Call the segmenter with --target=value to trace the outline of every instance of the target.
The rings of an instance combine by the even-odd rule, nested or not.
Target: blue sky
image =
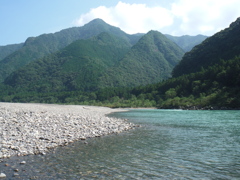
[[[151,30],[157,30],[164,33],[180,36],[181,35],[196,35],[198,34],[211,35],[229,26],[231,22],[235,21],[237,17],[240,17],[240,0],[203,0],[199,1],[187,0],[106,0],[98,1],[100,0],[0,0],[0,45],[5,45],[23,42],[29,37],[38,36],[44,33],[53,33],[69,27],[77,26],[81,26],[96,18],[100,18],[112,25],[120,27],[124,31],[130,34],[137,33],[145,33]]]

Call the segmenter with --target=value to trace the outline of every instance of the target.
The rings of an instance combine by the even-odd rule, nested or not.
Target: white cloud
[[[102,6],[92,9],[86,14],[82,14],[80,18],[76,20],[75,25],[81,26],[96,18],[101,18],[106,22],[114,26],[120,27],[124,31],[130,34],[142,32],[145,33],[150,30],[157,30],[161,32],[176,35],[185,35],[183,34],[195,35],[200,34],[211,35],[229,26],[230,23],[236,20],[239,15],[240,11],[240,0],[203,0],[199,1],[187,0],[176,0],[168,9],[160,6],[150,7],[145,4],[133,4],[125,3],[120,1],[116,6],[112,7],[108,7]]]
[[[81,26],[95,18],[101,18],[106,22],[112,25],[117,26],[126,32],[131,34],[133,33],[146,32],[152,29],[156,30],[172,24],[173,23],[173,19],[172,15],[170,11],[161,7],[148,7],[144,4],[132,4],[124,3],[120,1],[115,7],[106,8],[108,7],[103,6],[93,9],[91,9],[89,13],[81,15],[81,17],[77,20],[75,24]]]
[[[196,1],[184,0],[180,0],[172,4],[171,12],[175,15],[173,16],[181,19],[181,24],[178,30],[177,34],[204,34],[211,35],[229,26],[230,23],[236,20],[239,15],[240,9],[240,0],[206,0]]]

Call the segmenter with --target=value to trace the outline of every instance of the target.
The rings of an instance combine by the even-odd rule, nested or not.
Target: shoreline
[[[0,161],[4,158],[8,158],[12,156],[23,156],[33,154],[41,154],[43,155],[53,148],[66,145],[69,143],[80,140],[84,140],[87,138],[98,137],[110,134],[119,133],[136,127],[135,125],[123,119],[107,117],[108,114],[116,112],[125,111],[124,109],[113,109],[105,107],[92,106],[72,105],[42,104],[20,103],[0,103],[0,135],[1,139],[0,144]]]
[[[160,109],[174,109],[189,110],[240,110],[240,108],[234,108],[226,107],[210,106],[204,106],[206,107],[198,106],[175,106],[177,107],[172,106],[174,107],[164,108],[157,108]]]

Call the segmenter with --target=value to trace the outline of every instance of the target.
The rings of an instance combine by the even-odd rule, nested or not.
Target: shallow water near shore
[[[7,159],[0,163],[0,171],[6,174],[8,179],[103,179],[240,179],[240,111],[198,111],[176,110],[146,110],[131,110],[128,112],[120,112],[109,115],[112,116],[126,118],[131,122],[142,125],[141,127],[116,135],[111,135],[98,138],[93,138],[82,141],[76,142],[64,147],[60,147],[49,153],[43,156],[39,155],[34,155],[23,157],[14,157]],[[26,164],[19,165],[21,161],[26,161]]]

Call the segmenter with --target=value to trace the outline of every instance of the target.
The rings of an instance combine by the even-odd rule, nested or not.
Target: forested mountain
[[[153,106],[161,108],[172,108],[195,109],[240,109],[240,68],[239,43],[240,41],[236,42],[235,38],[238,39],[240,33],[236,33],[239,28],[239,18],[237,21],[231,24],[230,27],[207,39],[207,42],[214,42],[216,43],[209,44],[204,42],[196,48],[200,52],[199,56],[203,53],[205,58],[209,59],[209,65],[201,69],[196,68],[195,72],[183,74],[159,83],[136,87],[131,89],[127,88],[122,88],[102,89],[93,94],[69,93],[68,98],[62,102],[79,102],[88,104],[103,105],[113,107],[149,107]],[[226,51],[220,54],[228,55],[225,60],[219,57],[212,56],[219,45],[226,43]],[[222,37],[223,42],[215,41],[217,40],[216,35]],[[56,99],[63,99],[65,94],[60,96]],[[189,54],[195,52],[195,47]],[[198,64],[194,64],[193,68],[198,65]],[[198,62],[200,67],[202,62]],[[209,45],[206,47],[203,45]],[[192,59],[193,62],[196,59]]]
[[[154,84],[143,87],[134,88],[130,94],[143,104],[146,102],[151,104],[160,108],[173,108],[202,109],[200,108],[209,109],[240,109],[240,32],[240,18],[239,18],[229,26],[230,27],[215,34],[207,39],[201,44],[197,46],[191,51],[185,54],[182,60],[174,69],[173,74],[175,77],[161,83]],[[127,101],[121,103],[123,104]]]
[[[171,73],[173,68],[180,60],[184,53],[182,49],[159,32],[155,31],[151,31],[143,36],[131,49],[119,63],[115,65],[115,67],[109,69],[100,79],[104,87],[131,87],[159,82],[168,78],[171,77]]]
[[[164,35],[169,39],[174,42],[186,52],[188,52],[195,46],[199,44],[205,40],[208,37],[203,35],[191,36],[187,35],[181,36],[174,36],[166,34]]]
[[[129,44],[133,45],[138,41],[141,36],[137,35],[129,35],[119,29],[119,28],[109,25],[100,19],[96,19],[81,27],[75,27],[63,30],[59,32],[52,34],[44,34],[37,37],[31,37],[27,39],[22,48],[6,57],[0,62],[0,82],[2,82],[6,77],[19,68],[24,66],[30,62],[43,57],[49,54],[56,52],[61,49],[65,47],[74,41],[80,39],[87,39],[93,36],[95,36],[102,32],[107,32],[116,35],[125,39]]]
[[[13,73],[4,81],[5,84],[14,87],[17,91],[28,92],[26,91],[39,92],[46,92],[69,91],[81,90],[82,91],[92,91],[96,90],[99,84],[98,77],[107,70],[106,69],[112,66],[122,58],[123,58],[124,54],[130,50],[131,46],[127,40],[105,32],[97,36],[86,40],[79,40],[74,42],[59,52],[48,56],[42,59],[35,61]]]
[[[185,74],[193,73],[199,71],[203,68],[207,68],[207,67],[219,62],[221,59],[228,60],[240,55],[240,18],[239,18],[234,22],[227,28],[226,29],[219,32],[212,36],[213,37],[208,38],[200,44],[194,47],[190,52],[186,53],[180,63],[174,68],[173,72],[173,76],[176,77]]]
[[[6,57],[19,49],[23,46],[23,43],[19,43],[21,44],[13,44],[4,46],[0,46],[0,61],[4,59]]]
[[[184,55],[184,50],[203,40],[204,36],[191,37],[187,36],[179,37],[164,35],[156,31],[151,31],[146,34],[129,35],[117,28],[109,25],[100,19],[96,19],[82,27],[68,29],[52,34],[46,34],[33,38],[28,38],[22,46],[0,62],[0,80],[4,82],[0,84],[0,101],[56,103],[68,103],[111,106],[112,107],[127,107],[156,106],[160,108],[187,108],[195,106],[200,108],[213,106],[220,107],[229,107],[233,108],[240,107],[240,78],[239,73],[240,69],[239,58],[240,53],[239,40],[240,19],[230,25],[230,27],[208,38]],[[175,78],[170,78],[172,73]]]
[[[152,31],[145,35],[132,47],[128,40],[105,32],[95,37],[89,39],[76,41],[59,52],[46,57],[40,60],[31,63],[25,67],[11,74],[4,82],[5,85],[9,85],[19,92],[25,92],[29,91],[34,92],[45,92],[74,91],[94,91],[100,88],[111,87],[126,87],[140,85],[144,85],[157,82],[170,77],[172,69],[180,60],[184,53],[177,45],[169,40],[159,32]]]
[[[107,32],[120,37],[124,39],[131,45],[137,44],[138,40],[145,34],[135,34],[131,35],[127,34],[120,29],[116,27],[110,25],[106,23],[100,19],[96,19],[81,27],[76,27],[65,29],[59,32],[47,34],[43,34],[39,36],[35,37],[30,37],[22,44],[17,45],[1,46],[0,49],[0,83],[13,72],[26,65],[31,62],[50,54],[54,53],[62,49],[73,42],[80,39],[87,39],[97,35],[103,32]],[[201,42],[201,38],[197,36],[189,37],[187,36],[177,37],[166,35],[169,39],[173,41],[181,47],[185,51],[192,48],[196,44]]]
[[[135,88],[132,90],[130,94],[135,96],[135,100],[138,99],[141,103],[139,104],[144,104],[144,102],[152,102],[150,106],[156,106],[160,108],[204,109],[240,109],[240,57],[238,57],[228,60],[221,60],[220,62],[194,73],[184,75],[174,78],[168,80],[161,83],[149,85],[148,86]],[[126,106],[128,106],[125,100],[122,104],[126,103]]]

